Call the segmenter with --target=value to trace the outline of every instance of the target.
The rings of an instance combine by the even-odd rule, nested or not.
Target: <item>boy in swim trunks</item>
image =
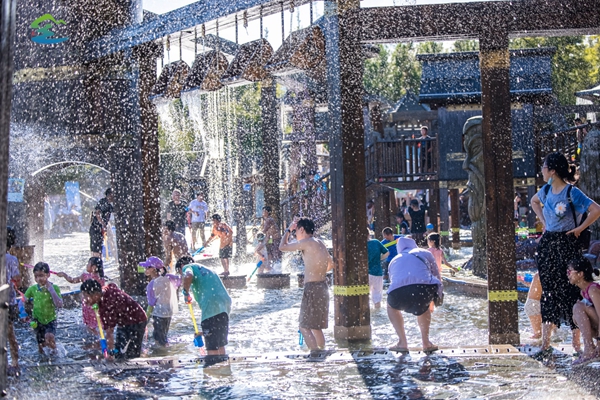
[[[215,213],[212,217],[213,224],[211,236],[204,246],[208,247],[211,242],[217,239],[220,239],[219,259],[220,257],[224,271],[219,275],[224,276],[230,276],[229,267],[229,260],[232,256],[233,234],[232,228],[228,226],[229,225],[221,221],[221,216]]]
[[[328,328],[329,294],[329,290],[326,280],[326,273],[333,268],[333,260],[322,241],[313,237],[314,229],[314,222],[308,218],[295,218],[283,236],[279,248],[282,252],[302,251],[302,256],[305,267],[304,291],[301,305],[299,321],[300,330],[310,351],[323,349],[325,345],[325,339],[322,330]],[[295,230],[297,242],[293,243],[287,243],[291,232]]]

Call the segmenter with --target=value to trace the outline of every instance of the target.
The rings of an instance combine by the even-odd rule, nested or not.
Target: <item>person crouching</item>
[[[146,314],[140,305],[127,294],[112,283],[102,288],[97,281],[90,279],[82,283],[80,289],[82,293],[84,302],[90,306],[98,303],[98,311],[105,333],[109,352],[117,358],[134,358],[140,356],[147,320]]]

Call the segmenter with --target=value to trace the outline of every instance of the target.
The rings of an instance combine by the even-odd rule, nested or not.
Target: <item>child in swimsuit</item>
[[[98,257],[91,257],[88,261],[85,272],[83,272],[80,276],[72,278],[63,272],[58,272],[56,275],[65,279],[70,283],[82,283],[89,279],[92,279],[96,281],[102,286],[106,285],[102,259]],[[91,306],[88,305],[84,302],[82,302],[82,309],[83,321],[89,332],[94,335],[98,335],[98,326],[94,311]]]
[[[581,290],[581,295],[584,299],[577,302],[573,308],[573,317],[574,321],[581,331],[581,335],[584,343],[584,350],[577,360],[573,361],[573,365],[583,365],[598,359],[600,355],[600,346],[598,346],[600,331],[599,325],[600,321],[598,313],[598,309],[600,309],[600,283],[594,282],[593,273],[600,276],[600,271],[594,268],[586,258],[570,261],[567,271],[568,279],[571,284],[578,286]]]

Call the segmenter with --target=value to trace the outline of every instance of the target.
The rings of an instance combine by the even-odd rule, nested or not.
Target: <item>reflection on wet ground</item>
[[[336,349],[335,353],[316,359],[307,358],[308,351],[298,345],[297,322],[302,291],[292,280],[292,288],[280,290],[257,289],[252,281],[246,289],[230,291],[233,301],[228,350],[231,361],[208,366],[197,360],[198,351],[193,344],[193,328],[186,308],[181,307],[171,323],[169,348],[156,348],[150,339],[144,351],[145,363],[106,364],[98,359],[97,338],[88,335],[81,326],[81,310],[73,309],[60,311],[57,339],[69,353],[65,357],[51,360],[38,355],[32,331],[23,324],[17,326],[23,370],[21,378],[11,378],[10,398],[101,398],[106,399],[171,398],[268,399],[291,398],[558,398],[586,398],[586,392],[566,378],[572,358],[568,355],[554,357],[558,368],[550,369],[524,355],[495,357],[485,356],[461,357],[446,356],[448,352],[427,356],[414,352],[404,357],[384,351],[370,351],[395,344],[396,337],[384,310],[372,310],[372,340],[368,343],[336,343],[333,339],[333,300],[330,306],[329,328],[325,331],[328,349]],[[483,300],[448,294],[442,307],[433,313],[431,340],[442,347],[487,346],[487,304]],[[54,269],[76,275],[83,271],[87,255],[87,234],[76,234],[68,238],[46,240],[45,259]],[[410,347],[420,346],[420,336],[415,317],[405,319]],[[521,308],[520,313],[523,338],[531,335],[527,318]],[[254,264],[237,265],[239,272],[249,274]],[[107,266],[107,276],[118,276],[115,264]],[[68,286],[62,279],[54,278],[57,284]],[[267,360],[259,361],[252,357],[267,356]],[[564,338],[568,332],[561,330],[558,337]],[[296,272],[286,265],[283,272]],[[362,353],[348,353],[362,348]]]

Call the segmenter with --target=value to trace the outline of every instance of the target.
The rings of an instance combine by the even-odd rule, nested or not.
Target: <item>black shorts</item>
[[[225,247],[220,249],[219,252],[219,258],[222,259],[227,259],[231,258],[232,254],[232,246],[227,246]]]
[[[201,321],[201,328],[205,345],[207,350],[216,350],[227,345],[228,344],[228,340],[229,318],[227,313],[224,312]]]
[[[101,253],[102,251],[102,247],[104,243],[104,238],[101,230],[91,229],[89,230],[90,240],[90,248],[91,252],[96,253]]]
[[[14,304],[9,306],[8,318],[10,323],[13,323],[18,321],[19,319],[19,309],[18,304]]]
[[[44,344],[45,340],[45,335],[48,333],[55,335],[56,333],[56,320],[54,320],[44,325],[38,322],[38,324],[34,331],[36,333],[36,337],[38,344]]]
[[[152,316],[153,325],[154,329],[153,333],[153,337],[157,343],[163,346],[167,344],[167,338],[170,325],[171,321],[171,317],[162,317]]]
[[[433,285],[415,284],[405,286],[395,289],[387,295],[387,302],[390,307],[397,310],[406,312],[414,315],[419,316],[426,312],[437,293],[438,285]]]
[[[146,328],[147,322],[145,321],[140,323],[131,325],[119,326],[116,327],[115,340],[115,348],[121,352],[116,357],[120,359],[141,357],[142,344]]]

